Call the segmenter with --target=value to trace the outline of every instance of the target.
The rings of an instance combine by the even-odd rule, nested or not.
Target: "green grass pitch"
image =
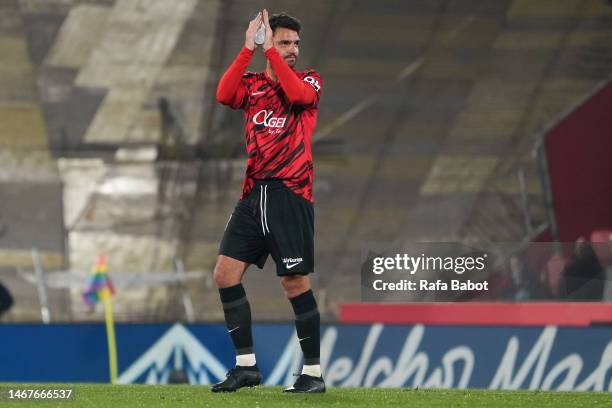
[[[330,388],[326,394],[303,395],[282,393],[282,387],[261,386],[253,388],[242,389],[234,393],[217,394],[210,392],[210,386],[169,385],[165,386],[85,384],[74,385],[36,384],[1,384],[0,389],[2,396],[0,407],[16,407],[20,408],[33,407],[90,407],[94,408],[147,407],[302,407],[322,406],[359,408],[364,407],[380,408],[385,407],[522,407],[612,407],[612,393],[602,392],[566,392],[467,390],[359,388]],[[29,401],[9,402],[6,397],[8,389],[59,389],[68,387],[74,389],[74,399],[67,401]]]

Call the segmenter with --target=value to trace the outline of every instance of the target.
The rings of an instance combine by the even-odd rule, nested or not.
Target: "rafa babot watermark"
[[[397,254],[392,257],[377,257],[373,258],[372,274],[381,275],[390,270],[401,271],[414,275],[419,271],[423,272],[440,271],[453,272],[458,275],[462,275],[466,272],[484,270],[487,254],[476,257],[465,256],[453,257],[429,256],[422,254],[416,257],[405,254]],[[421,290],[425,291],[458,290],[488,290],[488,281],[474,282],[470,280],[452,279],[448,282],[441,279],[432,280],[428,279],[421,279],[417,281],[405,279],[392,282],[386,282],[382,279],[375,279],[372,288],[377,291],[384,290]]]
[[[453,300],[453,296],[467,292],[485,292],[489,290],[489,283],[486,278],[489,254],[485,253],[479,253],[464,255],[429,255],[423,252],[415,255],[405,252],[398,252],[389,254],[370,254],[362,265],[362,298],[366,301],[389,300],[442,300]]]

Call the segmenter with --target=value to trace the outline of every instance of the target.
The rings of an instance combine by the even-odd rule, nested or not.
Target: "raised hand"
[[[248,27],[245,33],[245,42],[244,46],[250,50],[253,50],[257,48],[257,44],[255,42],[255,35],[262,23],[262,14],[260,11],[250,22]]]
[[[263,9],[263,20],[265,27],[266,32],[265,35],[265,40],[263,44],[264,51],[268,50],[268,49],[272,48],[273,44],[273,32],[270,26],[269,22],[269,18],[267,9]]]

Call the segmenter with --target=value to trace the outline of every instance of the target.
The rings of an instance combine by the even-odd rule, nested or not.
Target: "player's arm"
[[[222,77],[218,85],[216,96],[217,101],[234,109],[241,107],[247,95],[247,90],[241,83],[242,78],[251,60],[254,51],[257,46],[254,41],[255,33],[260,26],[263,19],[260,12],[249,24],[245,34],[245,42],[244,46],[234,61],[226,71]]]
[[[246,87],[242,85],[242,78],[249,64],[254,52],[244,47],[230,66],[223,75],[217,87],[216,98],[218,102],[236,109],[242,105],[247,95]]]
[[[314,105],[318,100],[318,91],[312,83],[300,79],[282,58],[276,49],[273,47],[264,52],[270,62],[271,66],[279,80],[280,84],[290,103],[304,105]]]
[[[320,90],[320,77],[316,87],[313,82],[310,82],[300,79],[296,74],[282,58],[278,52],[274,47],[272,43],[272,31],[269,24],[267,11],[264,9],[264,23],[266,27],[266,40],[264,44],[265,55],[279,80],[280,84],[290,103],[304,105],[317,105]]]

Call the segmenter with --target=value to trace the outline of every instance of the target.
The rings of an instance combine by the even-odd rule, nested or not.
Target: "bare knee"
[[[308,275],[293,275],[289,276],[285,276],[281,277],[281,284],[286,294],[287,298],[292,298],[297,296],[305,292],[310,289],[310,283]]]
[[[214,270],[214,279],[218,288],[223,288],[233,286],[239,284],[248,265],[243,262],[223,255],[219,255]]]

